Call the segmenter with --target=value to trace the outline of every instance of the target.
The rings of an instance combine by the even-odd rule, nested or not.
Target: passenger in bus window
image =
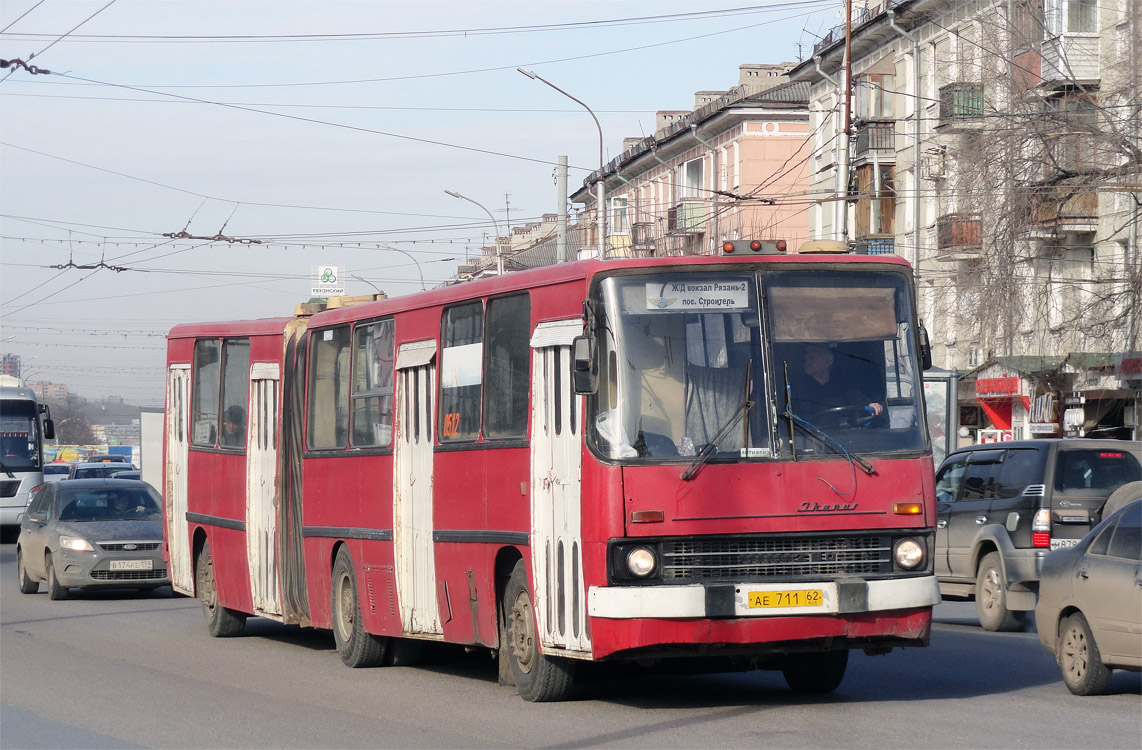
[[[860,390],[849,373],[835,371],[836,358],[832,349],[822,344],[810,343],[803,348],[802,367],[802,377],[796,379],[792,385],[792,400],[795,411],[803,412],[802,416],[813,417],[839,414],[846,410],[863,410],[867,418],[875,419],[885,412],[884,405],[868,394]]]
[[[220,444],[225,447],[244,447],[246,442],[245,411],[240,405],[230,405],[225,411],[222,434]]]

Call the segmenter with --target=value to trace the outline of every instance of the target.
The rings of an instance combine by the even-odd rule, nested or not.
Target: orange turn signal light
[[[643,510],[639,511],[631,511],[630,518],[631,523],[659,523],[664,521],[664,512],[660,510]]]
[[[919,515],[923,513],[923,507],[921,503],[893,503],[893,513],[900,515]]]

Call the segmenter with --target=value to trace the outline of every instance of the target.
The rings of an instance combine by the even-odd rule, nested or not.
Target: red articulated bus
[[[819,693],[839,686],[851,648],[875,654],[928,643],[932,606],[940,600],[932,563],[935,499],[920,375],[924,359],[908,264],[885,257],[772,255],[574,262],[363,304],[300,306],[294,317],[180,325],[169,333],[165,453],[165,549],[175,590],[200,598],[212,636],[235,636],[250,615],[332,631],[340,657],[351,668],[405,662],[425,640],[495,649],[503,680],[532,702],[564,698],[579,662],[691,660],[690,669],[780,669],[792,689]]]

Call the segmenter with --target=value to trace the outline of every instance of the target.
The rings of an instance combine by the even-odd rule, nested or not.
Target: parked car
[[[66,599],[70,587],[155,589],[170,583],[162,555],[161,499],[155,490],[143,481],[112,479],[70,479],[42,485],[35,494],[22,520],[16,550],[20,591],[25,594],[38,592],[40,582],[46,582],[50,599]]]
[[[1076,546],[1051,553],[1043,563],[1036,617],[1040,641],[1046,650],[1054,655],[1061,668],[1065,685],[1075,695],[1092,695],[1106,692],[1114,667],[1142,672],[1142,499],[1135,499],[1102,522]]]
[[[109,478],[115,474],[133,468],[129,465],[118,462],[84,462],[73,464],[67,479]]]
[[[1142,442],[1082,439],[1046,439],[975,445],[952,452],[941,464],[936,475],[937,525],[934,563],[942,595],[947,599],[974,599],[982,628],[992,631],[1021,630],[1026,613],[1035,608],[1042,563],[1049,551],[1074,545],[1101,520],[1107,499],[1117,488],[1142,478]]]
[[[67,462],[53,462],[44,466],[44,480],[47,482],[56,482],[69,477],[71,468],[71,464]]]

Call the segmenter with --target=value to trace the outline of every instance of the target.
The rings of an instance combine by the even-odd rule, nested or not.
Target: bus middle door
[[[277,557],[276,492],[277,439],[280,369],[278,363],[253,363],[250,371],[249,417],[247,433],[247,550],[255,614],[277,617],[281,616],[278,561]]]

